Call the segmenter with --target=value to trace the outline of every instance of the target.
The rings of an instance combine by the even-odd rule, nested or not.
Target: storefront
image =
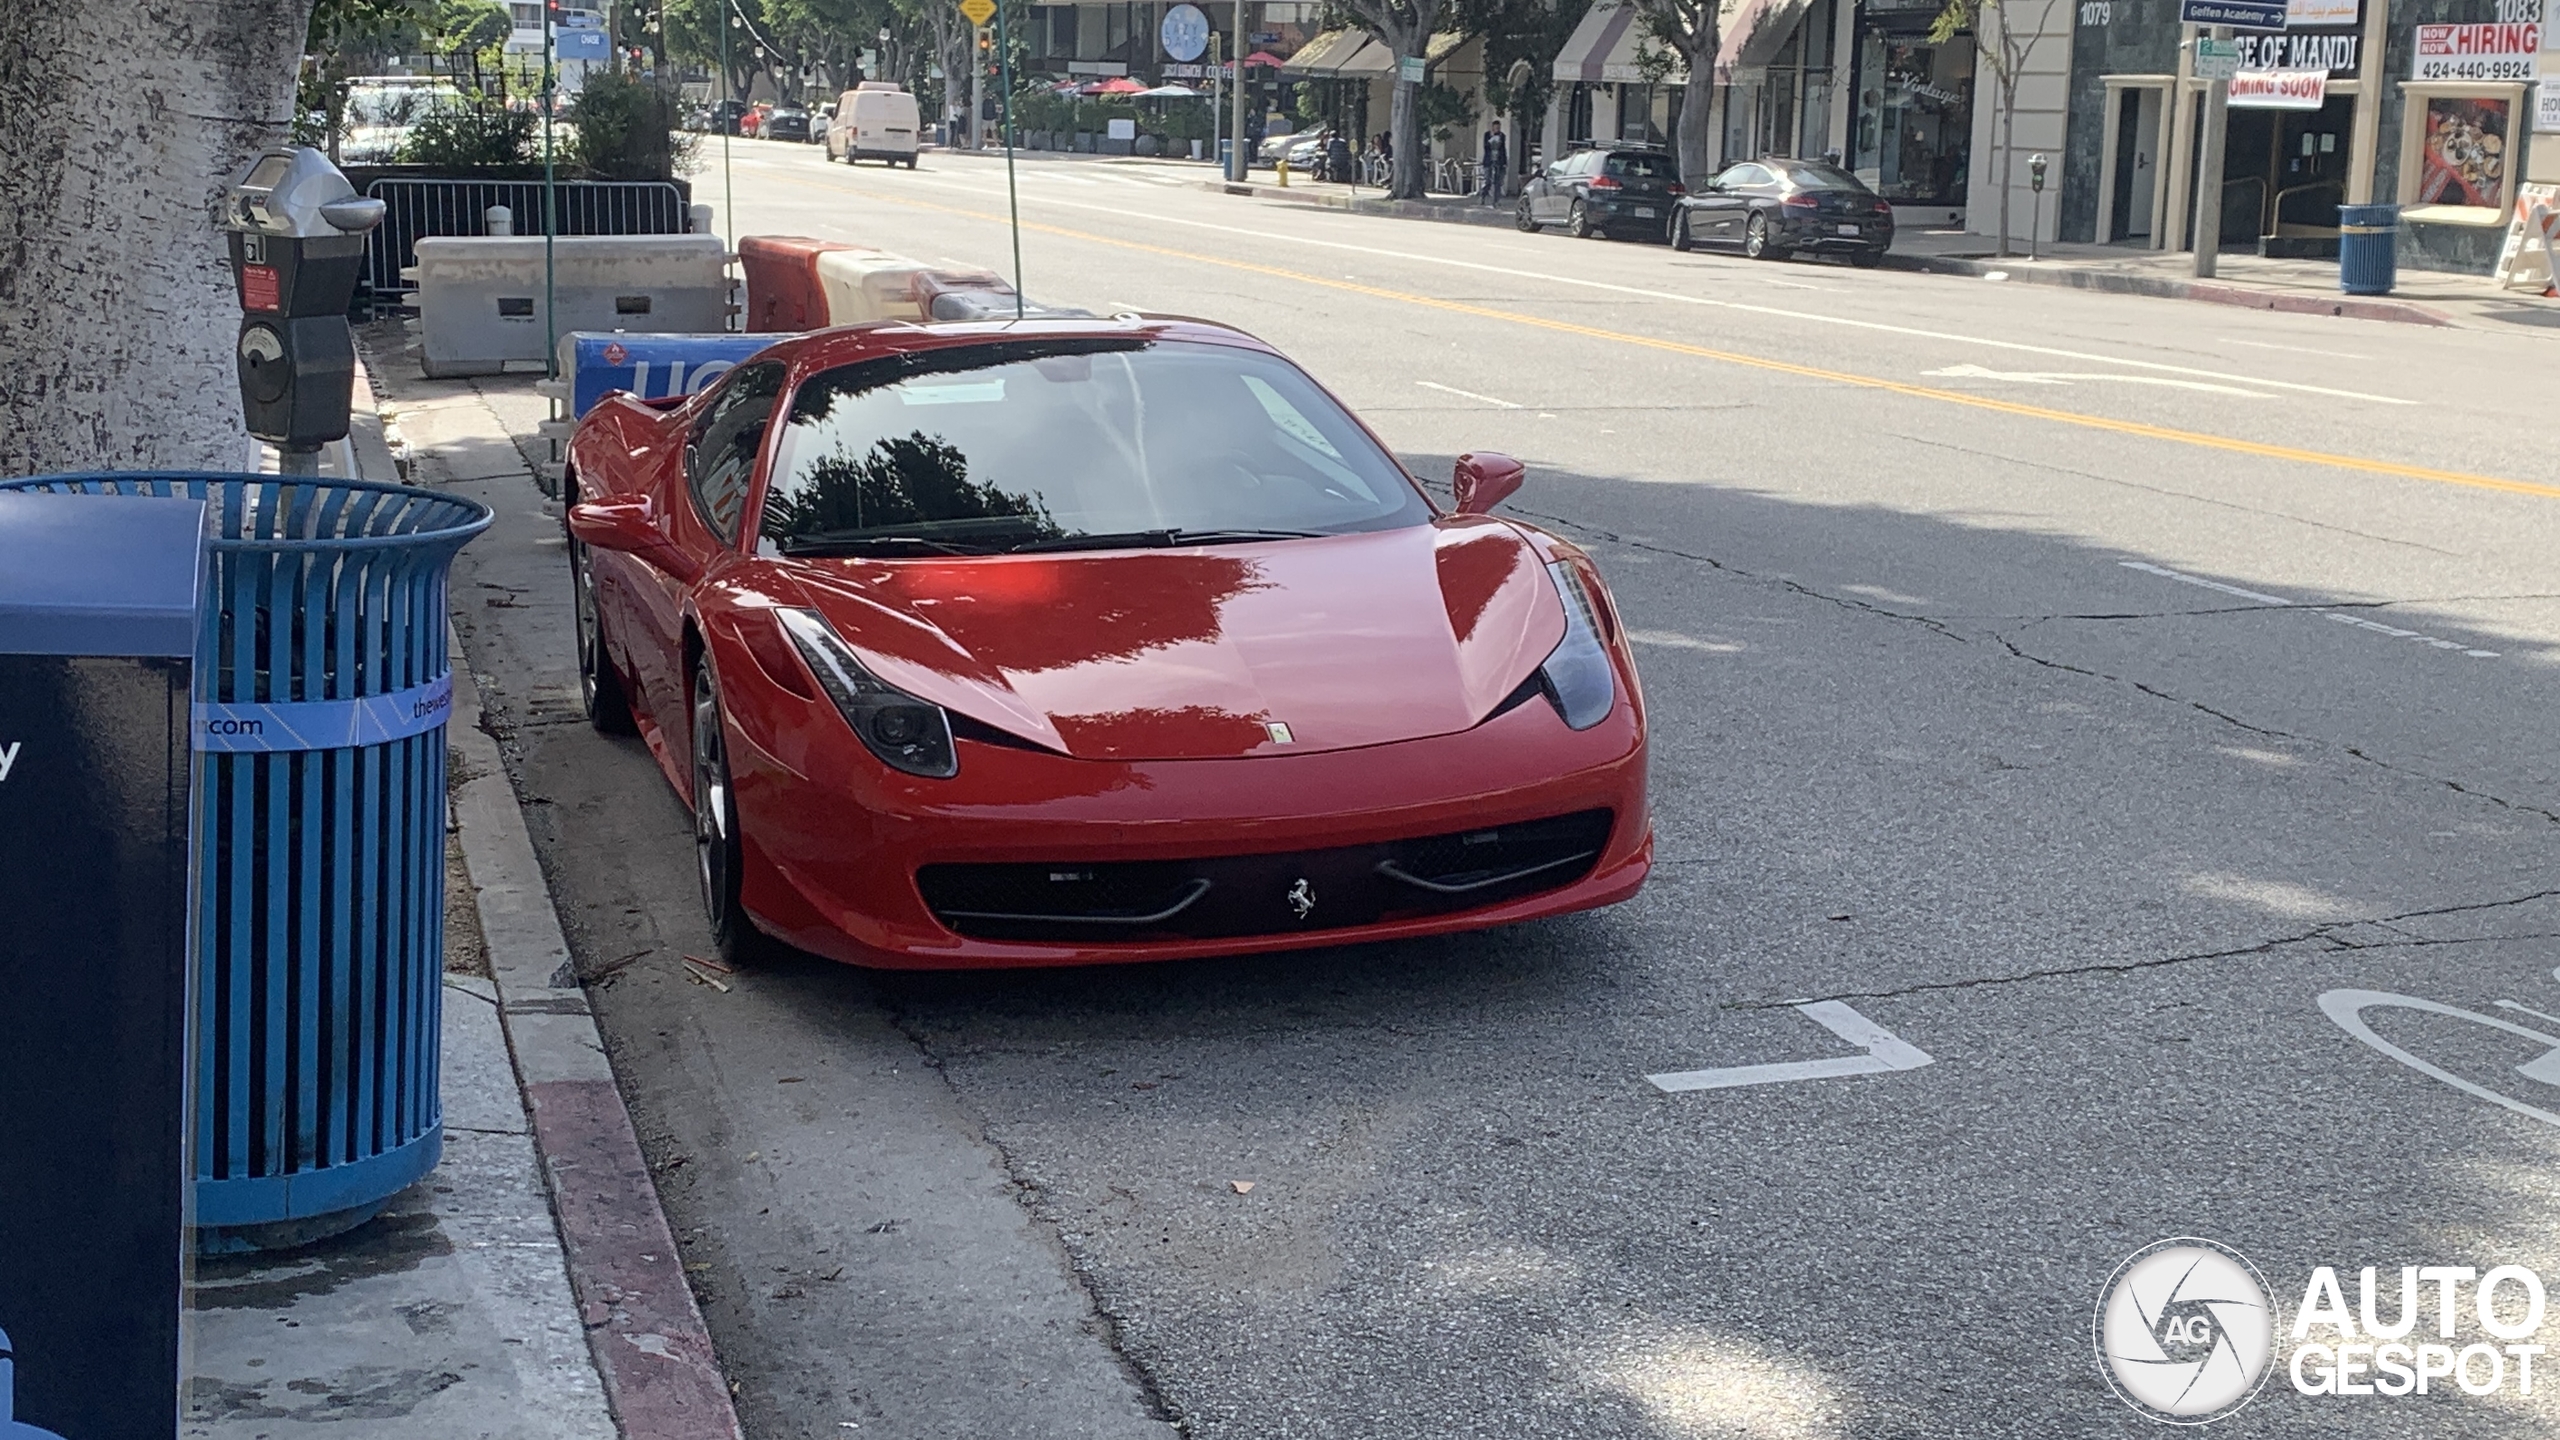
[[[2378,200],[2402,205],[2401,264],[2487,273],[2505,237],[2532,137],[2527,110],[2543,27],[2517,17],[2540,6],[2533,0],[2293,0],[2284,31],[2240,35],[2241,64],[2226,119],[2220,246],[2282,257],[2335,254],[2339,204]],[[2190,247],[2205,87],[2186,62],[2175,0],[2080,0],[2061,192],[2062,238],[2176,249]]]
[[[1943,212],[1929,219],[1961,224],[1971,175],[1976,87],[1974,36],[1965,30],[1933,45],[1928,33],[1942,7],[1940,0],[1863,0],[1855,14],[1847,164],[1862,181],[1903,210]]]

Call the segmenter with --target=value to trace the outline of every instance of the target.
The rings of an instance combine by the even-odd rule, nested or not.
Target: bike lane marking
[[[2560,1037],[2492,1017],[2430,1000],[2388,992],[2357,989],[2339,989],[2322,993],[2317,1002],[2324,1013],[2356,1039],[2409,1067],[2464,1092],[2559,1128],[2560,1115],[2515,1099],[2455,1075],[2381,1038],[2363,1018],[2363,1010],[2377,1006],[2409,1009],[2458,1018],[2543,1043],[2552,1049],[2515,1070],[2539,1082],[2560,1084]]]
[[[1868,1052],[1860,1055],[1648,1075],[1646,1079],[1664,1092],[1675,1093],[1913,1070],[1935,1063],[1933,1057],[1892,1034],[1841,1001],[1802,1002],[1792,1007],[1847,1042]]]

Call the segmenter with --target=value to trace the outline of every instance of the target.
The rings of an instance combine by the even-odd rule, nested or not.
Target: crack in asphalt
[[[1850,990],[1796,998],[1723,1002],[1717,1008],[1732,1011],[1773,1010],[1826,1001],[1889,999],[1930,992],[1980,988],[2080,976],[2132,973],[2178,965],[2269,954],[2288,947],[2315,943],[2325,945],[2328,952],[2408,948],[2554,938],[2559,932],[2436,938],[2416,936],[2401,940],[2360,942],[2343,938],[2342,933],[2360,926],[2392,927],[2407,921],[2511,908],[2560,896],[2560,888],[2544,889],[2504,899],[2424,908],[2376,918],[2327,921],[2295,934],[2275,937],[2253,945],[2170,956],[2039,969],[2009,974],[1927,982],[1881,990]]]
[[[975,1122],[978,1139],[994,1152],[1024,1212],[1057,1248],[1071,1282],[1090,1308],[1093,1330],[1132,1386],[1149,1418],[1172,1427],[1184,1436],[1195,1432],[1151,1371],[1131,1353],[1124,1334],[1124,1320],[1097,1287],[1096,1277],[1067,1242],[1065,1226],[1048,1197],[1048,1188],[1030,1172],[992,1128],[984,1111],[962,1091],[945,1060],[902,1004],[874,995],[881,1014],[915,1049],[921,1061],[939,1076],[956,1105]]]

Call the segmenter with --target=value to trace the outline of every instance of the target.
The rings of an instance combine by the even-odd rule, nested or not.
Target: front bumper
[[[884,772],[830,709],[762,735],[732,719],[729,754],[746,853],[744,903],[763,929],[797,947],[844,962],[886,968],[987,968],[1114,963],[1345,945],[1482,928],[1612,904],[1636,894],[1649,872],[1651,847],[1641,715],[1623,676],[1617,709],[1592,731],[1570,732],[1543,700],[1534,700],[1461,734],[1300,756],[1129,763],[1099,762],[964,740],[959,775],[939,782]],[[1553,888],[1493,887],[1486,903],[1335,926],[1326,910],[1258,932],[1027,940],[957,933],[927,902],[917,876],[928,867],[1188,865],[1225,877],[1269,879],[1262,909],[1277,912],[1291,877],[1366,848],[1521,824],[1598,809],[1611,815],[1595,859],[1562,872]],[[1356,892],[1330,877],[1315,884],[1320,905]]]

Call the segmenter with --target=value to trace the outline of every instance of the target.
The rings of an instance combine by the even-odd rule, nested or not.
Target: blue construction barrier
[[[198,834],[196,1224],[219,1249],[225,1229],[289,1225],[311,1238],[360,1223],[436,1165],[442,1143],[439,1067],[447,807],[445,723],[451,708],[445,585],[452,556],[493,519],[487,506],[430,490],[350,480],[134,471],[0,481],[0,489],[191,497],[208,501],[208,588],[195,665],[192,721]]]
[[[768,347],[795,336],[782,333],[651,334],[578,331],[561,336],[559,359],[571,418],[581,419],[607,394],[620,389],[645,400],[678,397],[702,391],[737,364]]]

